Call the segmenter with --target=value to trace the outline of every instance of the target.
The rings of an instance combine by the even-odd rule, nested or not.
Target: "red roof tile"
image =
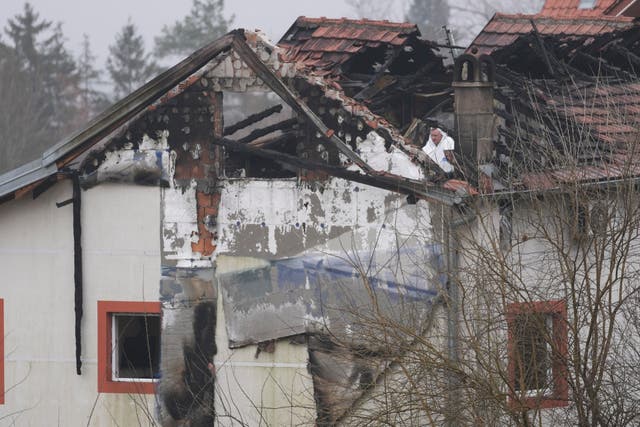
[[[539,15],[557,17],[561,16],[568,17],[589,17],[603,15],[612,9],[616,8],[621,3],[629,3],[629,0],[594,0],[594,8],[579,8],[580,0],[547,0],[540,11]]]
[[[318,68],[320,61],[309,62],[308,56],[301,53],[306,52],[314,52],[313,59],[319,59],[318,53],[324,60],[322,67],[331,67],[345,62],[352,56],[365,49],[379,47],[382,42],[401,47],[406,41],[408,36],[419,36],[419,30],[415,24],[405,23],[395,23],[387,21],[341,19],[315,18],[299,17],[280,40],[279,45],[286,50],[284,56],[291,61],[303,62],[307,65]],[[330,58],[326,55],[333,54]]]
[[[470,48],[475,47],[483,53],[490,53],[500,47],[509,45],[519,36],[533,31],[531,20],[535,23],[538,30],[541,34],[549,35],[592,36],[627,28],[633,25],[633,18],[621,16],[616,17],[603,15],[593,16],[568,16],[554,17],[542,14],[534,15],[527,15],[519,14],[507,15],[496,13],[471,44]]]

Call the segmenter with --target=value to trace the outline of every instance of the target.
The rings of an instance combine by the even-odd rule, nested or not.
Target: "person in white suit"
[[[452,173],[454,170],[453,164],[454,160],[453,152],[455,144],[454,140],[438,127],[430,129],[429,139],[422,149],[428,157],[442,169],[446,173]]]

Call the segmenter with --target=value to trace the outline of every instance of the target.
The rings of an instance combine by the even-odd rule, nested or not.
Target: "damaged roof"
[[[315,69],[332,70],[345,62],[355,55],[372,48],[376,48],[389,44],[395,46],[403,46],[411,36],[416,37],[420,35],[417,25],[408,23],[395,23],[387,21],[364,20],[316,18],[311,18],[300,16],[287,31],[277,45],[285,49],[284,60],[293,61]]]
[[[56,144],[42,154],[41,158],[6,173],[0,176],[0,201],[9,200],[24,192],[32,190],[48,178],[54,177],[60,172],[79,154],[105,138],[141,113],[156,101],[161,102],[161,97],[167,99],[176,95],[201,77],[189,78],[218,54],[229,49],[234,38],[241,34],[236,31],[226,35],[197,51],[173,67],[164,72],[110,107],[94,119],[83,129]]]
[[[251,45],[258,43],[267,46],[257,33],[235,30],[201,49],[115,104],[88,124],[86,128],[57,144],[43,154],[41,159],[0,176],[0,201],[7,201],[32,191],[37,192],[48,187],[76,167],[79,157],[94,147],[100,147],[124,132],[129,124],[179,95],[195,83],[201,80],[209,68],[218,66],[216,57],[232,49],[266,86],[276,93],[320,135],[333,145],[356,166],[363,172],[353,172],[341,167],[330,167],[320,164],[313,166],[330,174],[405,193],[452,203],[460,197],[449,197],[446,192],[422,181],[387,173],[383,176],[377,173],[359,157],[353,144],[345,143],[306,103],[283,79],[285,72],[288,80],[295,76],[306,80],[310,75],[298,71],[293,62],[268,64],[258,56]],[[359,21],[353,29],[354,46],[360,44],[359,40],[377,39],[380,44],[385,47],[401,45],[404,36],[420,34],[412,24],[394,24],[373,20],[373,31],[366,30],[371,21]],[[367,113],[368,108],[355,102],[348,109],[360,116],[369,118],[365,125],[373,129],[387,128],[385,139],[402,143],[402,138],[382,117]],[[309,165],[298,166],[294,160],[276,152],[276,161],[309,170]],[[322,96],[327,97],[332,90],[342,94],[340,86],[336,87],[320,85]],[[271,52],[277,48],[267,43],[268,56],[272,58]],[[336,24],[345,20],[314,20]],[[260,148],[253,147],[252,155],[259,155]],[[227,142],[222,140],[212,142],[221,144]],[[307,19],[303,22],[315,22]]]
[[[496,112],[507,121],[507,128],[500,129],[500,134],[508,141],[516,141],[523,136],[511,132],[518,128],[522,131],[527,125],[515,124],[514,111],[528,111],[527,115],[547,122],[547,133],[529,129],[524,132],[529,134],[528,147],[532,152],[549,153],[548,143],[555,144],[559,150],[571,150],[571,165],[557,164],[551,159],[537,171],[523,174],[521,184],[530,189],[553,189],[564,183],[579,181],[595,182],[640,175],[640,158],[635,147],[640,140],[640,85],[635,71],[640,64],[640,58],[634,53],[640,51],[640,23],[628,22],[623,28],[604,32],[588,37],[567,37],[562,33],[520,35],[510,44],[492,51],[491,55],[498,64],[496,78],[496,98],[506,107]],[[497,149],[514,154],[513,149],[504,146]],[[562,142],[574,141],[562,149]]]
[[[512,15],[496,13],[470,45],[469,49],[477,48],[479,53],[489,54],[499,48],[511,45],[521,36],[534,32],[534,24],[538,33],[542,35],[552,35],[563,36],[567,38],[587,38],[632,27],[634,18],[622,16],[606,16],[600,15],[591,17],[576,16],[556,17],[539,14],[533,15],[514,14]]]

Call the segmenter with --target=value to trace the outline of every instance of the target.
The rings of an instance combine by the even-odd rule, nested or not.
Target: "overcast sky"
[[[158,35],[163,25],[172,23],[188,14],[193,0],[109,0],[105,1],[87,0],[29,0],[35,10],[45,19],[63,23],[63,30],[68,39],[68,47],[75,52],[79,51],[83,33],[89,34],[92,49],[99,58],[99,63],[103,63],[106,58],[108,46],[113,43],[114,36],[127,21],[128,17],[132,18],[145,38],[147,50],[152,47],[153,37]],[[324,16],[331,17],[354,17],[354,10],[343,0],[272,0],[268,1],[242,0],[225,0],[225,16],[235,15],[233,28],[255,29],[259,28],[266,32],[275,43],[299,15],[314,17]],[[8,18],[22,12],[24,0],[1,0],[0,21],[3,34]],[[2,38],[6,40],[4,33]]]

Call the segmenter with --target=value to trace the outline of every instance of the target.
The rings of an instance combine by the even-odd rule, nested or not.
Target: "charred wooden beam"
[[[537,42],[542,54],[544,61],[551,76],[555,77],[555,71],[552,65],[546,48],[543,40],[533,19],[529,19]]]
[[[283,107],[282,104],[278,104],[262,111],[251,115],[244,119],[239,121],[236,123],[225,128],[223,132],[223,136],[228,136],[238,131],[262,120],[272,115],[273,114],[281,112]]]
[[[292,119],[287,119],[260,129],[257,129],[253,131],[248,135],[236,141],[238,142],[243,143],[248,143],[273,132],[280,130],[287,130],[296,125],[298,122],[297,118],[290,118]]]
[[[374,96],[385,88],[394,83],[395,83],[396,79],[389,75],[384,74],[388,68],[398,56],[401,50],[399,49],[389,49],[386,53],[386,59],[380,68],[370,79],[364,88],[353,97],[355,99],[359,101],[369,99]]]
[[[640,56],[623,46],[618,43],[613,43],[606,48],[616,52],[621,55],[625,56],[629,62],[632,62],[636,64],[640,65]]]
[[[355,100],[360,101],[366,100],[372,98],[385,89],[394,84],[398,80],[393,76],[388,75],[384,75],[378,76],[370,81],[366,86],[353,97]]]
[[[47,178],[35,187],[32,192],[32,197],[34,200],[40,196],[58,182],[58,175],[52,175]]]
[[[320,118],[301,100],[261,61],[257,55],[245,41],[237,37],[232,40],[232,46],[238,54],[257,75],[263,80],[265,84],[283,99],[290,106],[297,112],[308,119],[316,129],[326,136],[344,155],[363,170],[369,172],[373,170],[362,158],[351,149],[351,147],[335,135],[334,130],[328,128]]]
[[[367,174],[362,174],[358,172],[348,170],[342,167],[308,160],[277,151],[254,147],[224,138],[214,140],[212,144],[224,146],[227,150],[260,157],[274,161],[288,167],[296,169],[304,169],[324,172],[329,175],[387,190],[410,195],[415,197],[449,205],[460,203],[462,198],[450,192],[436,188],[432,183],[410,179],[386,172],[378,171],[373,171]]]
[[[262,148],[297,139],[301,137],[303,133],[296,131],[289,131],[283,133],[283,134],[267,138],[259,139],[253,141],[247,144],[250,146],[258,148]]]
[[[594,56],[582,51],[577,51],[576,55],[594,64],[595,68],[596,66],[599,71],[602,68],[609,70],[612,74],[617,75],[624,75],[628,78],[632,79],[633,77],[629,75],[627,71],[613,65],[609,63],[602,57],[594,57]]]

